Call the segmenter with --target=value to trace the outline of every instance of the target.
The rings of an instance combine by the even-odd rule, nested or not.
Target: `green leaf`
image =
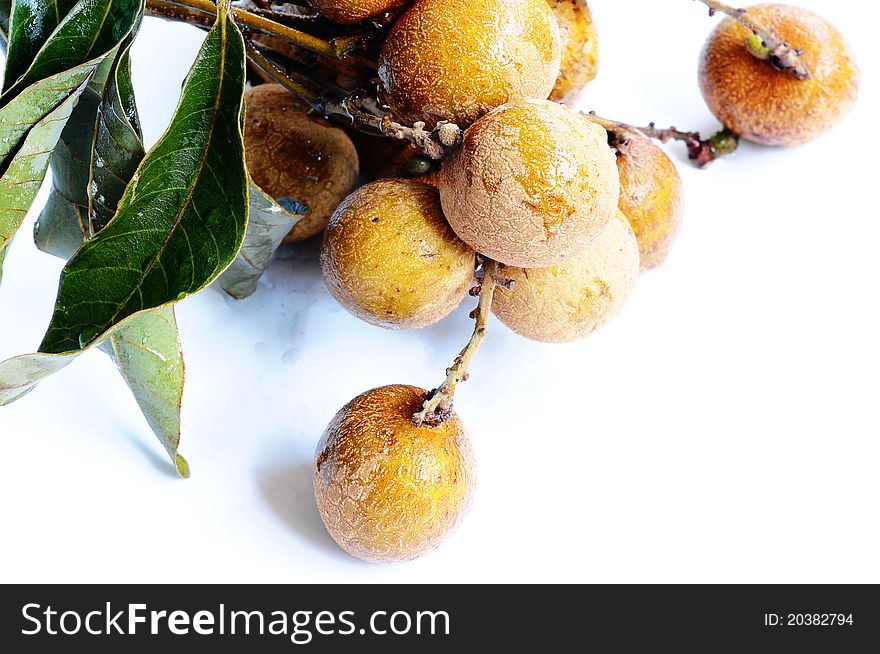
[[[6,248],[21,224],[37,193],[47,170],[50,155],[81,91],[96,66],[96,61],[52,77],[36,84],[0,110],[0,162],[5,167],[0,182],[0,276]]]
[[[90,165],[89,193],[89,214],[92,220],[92,229],[97,232],[103,229],[114,216],[129,181],[133,178],[138,167],[145,156],[145,152],[132,84],[129,51],[127,47],[122,53],[106,88],[97,113],[96,130]]]
[[[162,322],[172,320],[171,307],[164,307],[155,311],[134,316],[123,322],[110,338],[93,344],[112,349],[121,370],[152,427],[157,434],[181,477],[189,477],[189,467],[186,461],[177,451],[179,443],[179,398],[174,385],[167,382],[171,378],[179,378],[182,389],[183,365],[175,330],[163,330],[168,339],[156,341],[155,331],[163,329]],[[23,397],[35,388],[38,383],[68,366],[83,352],[78,351],[62,354],[35,353],[23,355],[0,362],[0,407],[9,404]],[[136,368],[142,370],[153,369],[153,376],[129,377],[126,372]],[[148,333],[151,339],[149,347],[144,340]]]
[[[249,296],[256,290],[258,281],[267,268],[274,254],[280,246],[284,238],[308,210],[304,205],[290,205],[296,213],[288,212],[251,181],[249,188],[249,221],[243,244],[235,260],[217,280],[220,287],[235,299],[243,299]]]
[[[5,406],[23,397],[34,389],[40,381],[58,372],[74,361],[79,353],[62,355],[55,355],[36,353],[17,356],[0,363],[0,406]]]
[[[134,316],[112,332],[109,337],[100,347],[112,356],[153,431],[162,443],[181,477],[189,477],[189,466],[178,451],[181,430],[180,413],[184,380],[184,364],[173,306],[166,306]]]
[[[141,0],[86,0],[80,0],[60,22],[47,9],[41,15],[58,25],[42,44],[22,77],[0,96],[0,266],[5,256],[5,250],[18,229],[42,182],[50,155],[83,87],[109,52],[113,51],[134,26],[143,8]],[[13,4],[9,59],[15,60],[13,48],[35,47],[43,38],[45,31],[39,25],[28,23],[26,19],[33,16],[19,6],[33,8],[36,4]],[[54,5],[59,12],[62,5]],[[102,6],[106,11],[95,11]]]
[[[240,124],[244,87],[244,43],[240,32],[228,15],[228,4],[218,6],[218,20],[208,34],[185,83],[180,102],[168,130],[141,163],[120,202],[116,215],[96,237],[84,244],[63,270],[55,311],[39,351],[47,353],[72,352],[89,346],[126,318],[138,312],[173,303],[206,287],[232,263],[243,241],[247,224],[248,202],[247,181]]]
[[[0,0],[0,49],[4,52],[6,51],[8,40],[9,26],[9,22],[11,11],[11,0]]]
[[[68,259],[83,242],[89,223],[88,216],[91,158],[92,147],[96,130],[96,116],[109,75],[115,60],[108,57],[98,67],[80,97],[62,132],[50,159],[53,187],[46,205],[35,225],[34,238],[38,248],[46,252]]]
[[[45,6],[45,0],[29,0],[20,6],[40,6],[36,17],[20,18],[18,0],[15,0],[11,17],[9,50],[5,80],[5,89],[0,101],[0,107],[33,83],[50,76],[73,68],[110,52],[130,33],[143,8],[143,0],[80,0],[70,8],[44,40],[43,30],[37,29],[41,20],[48,20],[50,25],[59,16]],[[58,4],[57,11],[65,8],[64,4]]]
[[[107,58],[98,69],[83,93],[61,136],[59,143],[51,157],[53,190],[35,226],[34,238],[37,248],[68,260],[81,245],[85,236],[100,230],[112,217],[128,183],[145,154],[130,79],[129,49],[133,38],[132,34],[114,59]]]
[[[8,34],[9,48],[4,79],[4,87],[8,87],[24,73],[40,49],[77,0],[10,0],[0,12],[0,16],[4,19],[4,34]]]
[[[81,97],[61,137],[61,144],[52,154],[53,190],[37,224],[34,237],[40,249],[67,259],[80,247],[90,228],[99,229],[113,214],[125,188],[145,154],[141,139],[130,75],[128,49],[133,38],[132,34],[117,57],[99,68]],[[184,383],[184,364],[174,309],[169,306],[136,315],[112,332],[99,347],[113,358],[153,431],[167,451],[180,477],[189,477],[189,466],[178,451],[181,433],[180,412]],[[100,207],[100,216],[89,221],[89,204]],[[92,203],[93,196],[101,197],[99,203]]]
[[[68,200],[54,189],[48,199],[39,218],[34,227],[34,239],[37,246],[40,250],[63,259],[68,260],[78,249],[83,244],[84,234],[81,226],[88,223],[87,209]]]

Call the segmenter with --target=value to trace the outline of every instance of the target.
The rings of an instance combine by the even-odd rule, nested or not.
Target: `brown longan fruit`
[[[598,72],[599,51],[597,30],[586,0],[547,0],[556,17],[560,32],[562,47],[560,72],[549,99],[572,106],[577,103],[586,85],[595,78]]]
[[[395,7],[404,4],[406,0],[307,0],[322,16],[336,22],[346,24],[354,23],[378,15]]]
[[[287,200],[296,200],[306,205],[309,210],[284,239],[285,243],[292,243],[319,234],[325,227],[334,209],[355,187],[359,173],[357,153],[351,141],[344,131],[313,119],[305,114],[301,101],[279,84],[262,84],[247,91],[244,137],[249,174],[258,186],[284,206]]]
[[[465,132],[462,144],[444,164],[439,175],[439,186],[444,213],[458,236],[475,250],[502,263],[519,267],[534,268],[554,265],[581,250],[600,232],[616,212],[619,193],[619,177],[614,154],[609,146],[605,129],[564,106],[547,100],[518,100],[498,108],[482,118]]]
[[[414,386],[392,385],[368,391],[345,405],[334,417],[318,444],[313,476],[316,499],[322,519],[332,537],[349,554],[368,561],[387,562],[413,559],[437,547],[461,520],[469,507],[476,482],[476,467],[469,438],[459,417],[453,412],[448,422],[432,428],[412,426],[411,418],[421,407],[427,392]]]
[[[473,281],[475,262],[475,252],[458,239],[443,217],[436,188],[414,180],[380,180],[361,187],[340,204],[327,227],[321,253],[322,272],[326,286],[339,303],[354,315],[371,324],[390,329],[417,329],[441,320],[461,303]]]
[[[745,139],[768,146],[795,146],[812,140],[832,127],[849,111],[857,96],[860,75],[852,52],[840,33],[824,19],[802,8],[777,4],[762,4],[747,8],[748,13],[794,48],[801,48],[804,52],[800,59],[808,68],[812,79],[800,80],[789,72],[776,70],[767,62],[753,56],[745,43],[752,32],[731,18],[724,19],[709,37],[702,52],[699,70],[700,89],[710,110],[727,127]]]
[[[531,340],[553,343],[567,342],[585,337],[607,322],[617,314],[631,293],[639,274],[639,255],[638,244],[628,221],[621,213],[617,213],[593,242],[570,259],[552,267],[536,269],[527,269],[505,266],[499,267],[498,276],[515,282],[511,289],[499,288],[494,297],[492,309],[496,316],[514,332]]]
[[[682,181],[676,167],[664,151],[644,134],[636,129],[622,125],[614,128],[613,139],[617,141],[617,163],[621,184],[619,208],[629,221],[638,240],[642,272],[661,265],[666,259],[670,248],[678,232],[684,207],[684,194]]]
[[[466,127],[490,110],[513,99],[525,97],[547,99],[559,74],[560,48],[559,28],[545,0],[415,0],[404,12],[390,30],[380,52],[379,74],[392,107],[404,122],[424,121],[430,128],[442,119]]]

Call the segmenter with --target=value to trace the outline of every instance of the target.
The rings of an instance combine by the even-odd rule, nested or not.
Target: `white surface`
[[[861,55],[864,88],[857,108],[839,128],[813,144],[789,151],[744,146],[737,156],[700,172],[681,162],[682,147],[669,146],[686,182],[687,213],[683,231],[665,268],[643,277],[629,305],[615,322],[581,344],[549,346],[522,341],[496,322],[467,384],[461,386],[457,409],[469,426],[480,462],[480,486],[473,510],[458,533],[439,551],[410,564],[375,567],[343,555],[323,530],[313,500],[309,470],[315,442],[341,404],[370,387],[396,382],[434,386],[470,331],[470,300],[450,319],[418,333],[391,333],[366,326],[339,309],[322,287],[312,244],[282,252],[255,297],[237,304],[210,290],[178,307],[188,369],[182,451],[194,469],[190,481],[178,481],[107,356],[90,353],[13,406],[0,409],[5,468],[0,478],[0,578],[4,581],[209,582],[458,581],[705,582],[880,582],[878,375],[880,364],[877,251],[880,242],[874,134],[879,109],[877,96],[876,3],[802,1],[837,23]],[[595,1],[602,43],[602,73],[589,88],[585,106],[610,117],[711,131],[717,125],[702,103],[695,81],[697,54],[713,22],[695,2]],[[11,250],[0,294],[0,358],[37,347],[51,311],[61,263],[36,251],[30,239],[31,215]],[[158,138],[177,100],[180,83],[202,37],[196,29],[147,19],[135,49],[135,84],[149,141]]]

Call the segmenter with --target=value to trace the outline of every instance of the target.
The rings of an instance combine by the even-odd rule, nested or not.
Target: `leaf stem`
[[[458,384],[468,379],[469,375],[468,371],[470,364],[478,351],[487,332],[487,326],[495,289],[501,282],[498,278],[498,263],[485,257],[481,266],[483,272],[477,274],[478,284],[471,291],[471,295],[479,295],[479,302],[477,308],[471,314],[475,321],[475,327],[471,338],[447,370],[444,382],[430,393],[426,399],[421,410],[412,416],[412,425],[419,426],[436,427],[448,421],[452,413],[454,394]]]
[[[720,12],[737,21],[752,32],[752,37],[747,40],[746,45],[749,52],[757,58],[765,60],[776,69],[792,74],[801,80],[809,80],[811,76],[808,67],[799,59],[803,54],[803,50],[793,47],[785,42],[769,28],[752,17],[745,8],[736,8],[716,0],[696,0],[709,7],[709,16],[714,16],[716,12]]]

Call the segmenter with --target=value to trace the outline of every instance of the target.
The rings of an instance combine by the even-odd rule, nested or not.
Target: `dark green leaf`
[[[0,98],[0,106],[8,102],[25,88],[40,80],[104,55],[115,48],[130,32],[143,9],[143,0],[79,0],[61,19],[41,45],[40,38],[32,39],[30,34],[35,25],[19,20],[19,4],[14,4],[10,28],[10,41],[4,93]],[[35,52],[28,52],[22,57],[17,54],[22,49],[30,50],[35,47],[40,48]],[[45,3],[31,1],[29,6]],[[48,19],[44,14],[39,19]]]
[[[98,67],[79,99],[50,158],[53,186],[49,199],[35,225],[35,242],[40,250],[68,259],[78,249],[87,233],[91,159],[92,146],[94,139],[97,112],[114,60],[108,57]]]
[[[121,56],[105,90],[103,100],[98,109],[94,144],[91,166],[89,214],[92,220],[92,228],[95,233],[102,230],[115,214],[128,182],[132,179],[145,154],[132,86],[129,53],[127,48]]]
[[[4,168],[0,183],[0,266],[9,243],[21,224],[39,189],[48,166],[50,155],[78,97],[98,63],[94,62],[52,77],[37,83],[0,110],[0,160]]]
[[[179,106],[166,133],[141,163],[121,200],[115,217],[95,238],[85,243],[63,270],[54,316],[40,349],[48,354],[82,350],[103,336],[118,323],[137,312],[172,303],[207,286],[231,264],[241,246],[247,224],[248,196],[240,122],[244,84],[244,46],[241,34],[230,18],[225,4],[218,8],[219,19],[208,35],[187,78]]]
[[[77,0],[16,0],[5,2],[5,8],[0,9],[0,18],[4,18],[4,34],[8,34],[8,53],[4,78],[4,88],[7,88],[24,73],[34,59],[38,51],[46,42],[51,34]],[[10,23],[14,11],[14,17]]]
[[[251,181],[249,189],[249,200],[250,204],[248,225],[243,244],[235,260],[217,280],[221,288],[231,296],[237,299],[244,299],[256,290],[258,280],[265,271],[284,238],[294,226],[303,216],[307,210],[303,205],[289,205],[297,214],[288,212]]]
[[[11,0],[0,0],[0,50],[5,52],[7,47],[9,28],[9,22],[11,11]]]
[[[98,0],[80,0],[41,46],[26,73],[0,96],[0,265],[5,257],[5,250],[21,223],[35,196],[45,174],[49,157],[83,87],[109,52],[113,51],[134,26],[143,8],[142,0],[105,0],[102,6]],[[12,14],[11,44],[24,43],[30,28],[18,12],[19,5],[15,3]],[[38,27],[31,25],[35,34],[42,34]],[[94,9],[104,6],[102,14]]]
[[[35,239],[39,248],[67,259],[81,246],[90,229],[99,230],[112,216],[129,180],[144,156],[130,76],[128,49],[133,38],[132,34],[117,57],[99,68],[84,92],[61,136],[61,143],[52,154],[53,190],[37,224]],[[189,467],[178,451],[180,440],[180,412],[184,383],[184,366],[174,308],[169,306],[138,314],[112,332],[99,347],[113,358],[152,429],[168,453],[180,476],[189,476]],[[89,205],[94,197],[100,197],[99,216],[89,222]]]

